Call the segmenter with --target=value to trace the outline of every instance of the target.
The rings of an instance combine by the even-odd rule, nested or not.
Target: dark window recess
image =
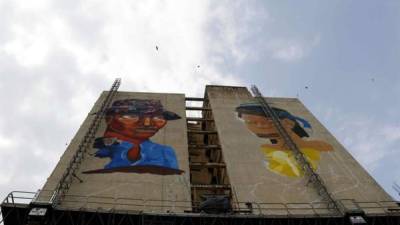
[[[209,159],[211,156],[211,150],[206,150],[206,155]]]
[[[218,178],[215,176],[213,176],[211,180],[211,184],[218,184]]]

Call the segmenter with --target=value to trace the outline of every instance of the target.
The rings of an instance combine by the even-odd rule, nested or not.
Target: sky
[[[48,0],[25,1],[21,0],[0,0],[0,106],[0,198],[4,198],[10,191],[17,190],[35,191],[43,185],[65,149],[101,92],[108,89],[116,77],[123,78],[120,90],[127,91],[184,93],[188,96],[202,96],[206,84],[249,86],[255,83],[265,96],[278,97],[298,97],[349,151],[386,191],[399,201],[400,197],[392,188],[393,182],[400,184],[400,62],[400,1],[323,1],[256,1],[252,0],[234,1],[171,1],[89,0],[85,1],[69,0],[52,1]]]

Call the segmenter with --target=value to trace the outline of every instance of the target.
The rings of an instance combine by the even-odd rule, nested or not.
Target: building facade
[[[227,224],[238,222],[272,224],[316,224],[353,224],[378,223],[395,224],[399,221],[400,211],[399,206],[297,98],[255,98],[246,87],[237,87],[208,85],[203,98],[191,98],[181,94],[161,93],[117,92],[120,80],[115,82],[111,90],[102,93],[41,190],[34,197],[30,204],[15,204],[16,193],[11,194],[2,205],[3,216],[8,214],[4,224],[16,224],[16,218],[25,215],[20,223],[75,224],[98,224],[106,221],[110,224],[207,224],[211,221]]]

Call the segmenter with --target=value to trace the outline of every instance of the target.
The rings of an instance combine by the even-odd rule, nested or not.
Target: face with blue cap
[[[279,134],[273,123],[272,119],[263,116],[248,114],[242,114],[242,118],[244,121],[248,129],[257,135],[257,136],[265,138],[278,138]],[[285,120],[281,121],[283,125],[286,129],[289,128],[291,129],[294,125],[294,123],[287,119],[283,119]]]
[[[276,139],[280,137],[279,133],[275,126],[271,117],[265,114],[261,106],[257,103],[244,103],[237,107],[236,110],[238,113],[239,118],[243,120],[246,125],[248,129],[258,136],[264,138]],[[272,109],[276,114],[280,120],[280,121],[283,126],[288,132],[301,138],[309,136],[305,130],[301,127],[300,122],[305,127],[311,127],[308,122],[301,118],[294,116],[285,110],[273,107]]]
[[[281,136],[276,127],[271,115],[265,113],[262,106],[256,102],[249,102],[242,104],[236,108],[238,115],[246,125],[248,129],[259,137],[268,139],[270,143],[261,144],[260,149],[263,155],[264,155],[265,165],[267,169],[277,174],[290,177],[302,177],[304,173],[301,166],[298,162],[294,153],[288,146],[286,140]],[[304,119],[294,115],[283,109],[272,107],[274,114],[278,117],[279,121],[287,132],[290,138],[304,155],[308,162],[309,162],[313,169],[317,169],[320,158],[320,152],[328,151],[332,151],[333,147],[327,142],[319,140],[304,138],[309,136],[305,129],[311,128],[310,123]]]

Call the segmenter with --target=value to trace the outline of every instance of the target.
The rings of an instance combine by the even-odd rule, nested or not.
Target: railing
[[[118,212],[118,210],[154,213],[191,214],[192,210],[197,211],[201,209],[192,206],[200,205],[200,202],[168,200],[143,199],[135,198],[97,196],[68,195],[67,194],[59,206],[63,209],[71,208],[76,209],[101,210]],[[284,217],[297,216],[315,216],[320,217],[335,216],[330,209],[326,202],[298,203],[271,203],[249,202],[235,202],[235,207],[231,210],[238,215],[265,216],[280,216]],[[356,201],[352,199],[342,199],[337,201],[343,207],[350,210],[356,209],[361,209],[368,214],[383,215],[400,215],[400,202],[392,201],[382,201],[376,202],[360,201]],[[3,201],[2,206],[13,206],[19,204],[24,204],[28,205],[31,201],[35,200],[37,193],[33,192],[13,191]]]
[[[37,194],[37,192],[18,191],[11,191],[13,192],[9,193],[3,201],[2,203],[9,204],[28,204],[33,200],[34,200]]]
[[[3,199],[2,206],[3,204],[18,205],[28,205],[31,201],[35,199],[37,195],[37,192],[16,191],[12,191],[12,192],[8,194],[4,200]],[[9,215],[2,215],[2,211],[0,211],[0,225],[2,225],[4,221],[4,219]]]
[[[318,173],[316,173],[307,159],[287,132],[275,111],[269,105],[258,89],[254,84],[251,88],[256,100],[258,101],[263,111],[266,116],[271,118],[273,123],[279,134],[284,140],[285,145],[294,153],[295,158],[300,165],[304,173],[308,178],[309,182],[311,182],[316,189],[318,194],[326,201],[330,204],[328,205],[332,211],[336,211],[336,213],[341,214],[345,213],[344,209],[340,208],[340,206],[329,192],[324,182],[321,178]]]
[[[75,173],[82,162],[84,158],[87,151],[95,138],[95,135],[105,115],[105,112],[112,102],[113,98],[116,94],[121,82],[121,78],[117,78],[112,85],[111,89],[107,94],[101,105],[99,111],[95,115],[90,124],[88,129],[82,139],[77,149],[70,160],[68,165],[65,171],[55,189],[53,195],[50,200],[53,205],[57,205],[59,202],[67,192],[69,188],[72,183],[74,178],[80,180]]]

